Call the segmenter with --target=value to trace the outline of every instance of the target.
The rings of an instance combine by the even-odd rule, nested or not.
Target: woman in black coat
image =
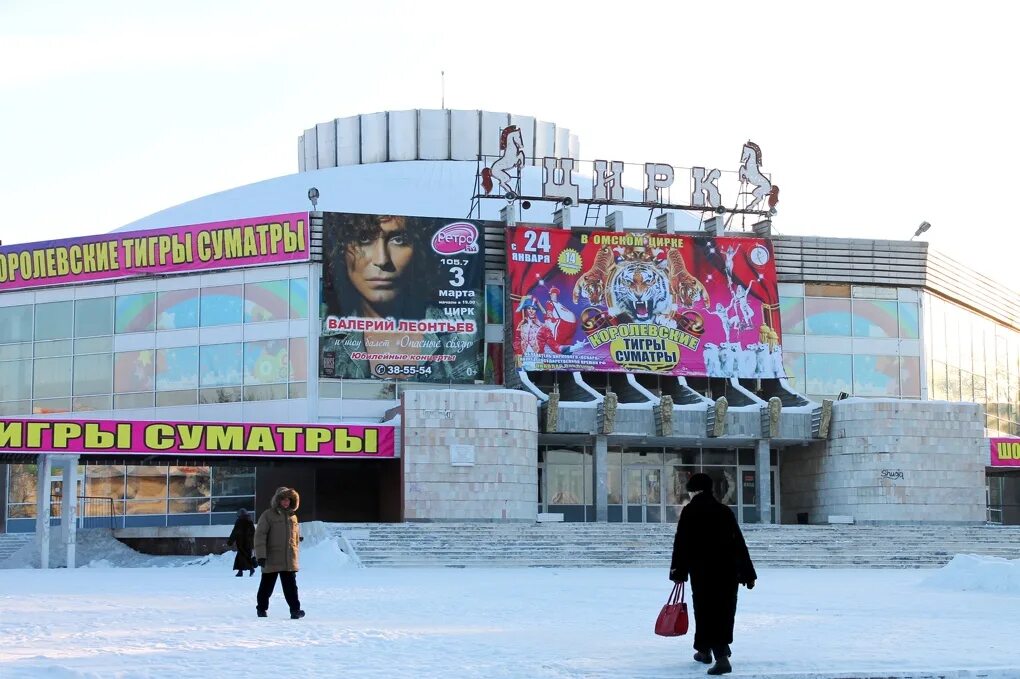
[[[753,588],[757,577],[739,526],[732,511],[713,497],[711,477],[699,472],[689,479],[686,487],[693,497],[681,512],[675,537],[669,579],[675,582],[685,582],[690,575],[696,629],[694,639],[695,661],[711,664],[714,653],[716,664],[707,671],[711,676],[731,672],[729,645],[732,641],[737,598],[738,584],[743,584],[749,589]]]
[[[233,569],[237,570],[236,577],[242,577],[243,571],[248,570],[250,576],[254,574],[255,569],[254,548],[254,541],[255,527],[251,518],[244,509],[238,509],[238,516],[227,542],[228,547],[236,544],[236,554],[233,565]]]

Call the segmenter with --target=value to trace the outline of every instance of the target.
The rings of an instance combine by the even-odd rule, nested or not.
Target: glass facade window
[[[804,299],[796,297],[781,297],[780,302],[781,328],[783,335],[787,334],[800,335],[804,334]]]
[[[247,351],[242,343],[114,352],[115,335],[220,325],[307,318],[307,279],[282,279],[259,283],[131,294],[0,308],[0,416],[134,408],[248,400],[303,398],[307,389],[308,341],[304,337],[250,342]],[[246,393],[240,388],[247,383],[253,388]],[[263,390],[262,385],[284,385]]]
[[[167,391],[198,388],[199,351],[197,347],[183,347],[179,348],[160,349],[156,351],[156,387],[158,391]]]
[[[189,390],[163,391],[155,393],[155,401],[156,407],[167,407],[187,405],[194,405],[198,403],[198,392],[194,389]]]
[[[898,302],[898,326],[899,337],[907,339],[918,339],[920,335],[919,308],[916,303],[912,303]]]
[[[76,300],[74,304],[74,337],[93,337],[113,334],[114,326],[114,298],[103,298]]]
[[[485,288],[486,302],[486,322],[490,324],[503,324],[504,320],[503,289],[503,285],[493,284],[486,284]]]
[[[17,401],[31,398],[32,388],[32,361],[28,360],[21,361],[0,361],[0,401]]]
[[[290,317],[293,319],[304,319],[308,318],[308,279],[290,279]]]
[[[169,498],[209,498],[211,489],[210,476],[210,466],[171,466],[169,470]]]
[[[242,343],[227,343],[229,344],[205,345],[200,347],[200,379],[199,383],[201,387],[214,387],[240,385],[242,381]]]
[[[244,296],[243,319],[245,323],[284,320],[290,318],[290,286],[288,280],[280,280],[244,284]]]
[[[852,334],[856,337],[897,337],[899,329],[897,310],[897,303],[893,301],[856,299],[853,301]]]
[[[904,356],[900,358],[900,373],[901,395],[908,398],[920,398],[921,394],[920,357]]]
[[[212,403],[224,403],[237,402],[241,400],[241,388],[236,386],[232,387],[224,387],[220,387],[201,389],[198,395],[199,403],[203,404]]]
[[[805,283],[805,296],[810,297],[822,297],[849,298],[851,295],[851,286],[847,284],[811,283]]]
[[[289,366],[290,380],[296,382],[303,382],[307,380],[308,366],[308,342],[306,338],[291,338],[289,341]]]
[[[205,288],[201,290],[200,321],[201,327],[207,327],[242,323],[244,300],[241,285],[222,286]]]
[[[898,397],[900,393],[900,371],[899,358],[895,356],[885,356],[853,355],[853,394],[857,396],[890,397]]]
[[[788,383],[797,390],[803,390],[805,387],[805,361],[804,354],[796,352],[783,352],[783,361]]]
[[[74,303],[70,301],[36,304],[35,323],[35,341],[71,338],[72,334],[72,323],[74,308]]]
[[[115,332],[119,334],[123,333],[146,332],[156,330],[156,293],[141,293],[129,295],[117,296],[115,306]]]
[[[991,435],[1020,435],[1020,418],[1017,413],[1020,396],[1015,386],[1020,380],[1020,368],[1014,355],[1020,342],[1020,333],[948,301],[933,295],[926,295],[925,336],[928,362],[927,367],[929,395],[934,399],[972,401],[984,406],[986,413],[986,425]]]
[[[31,342],[33,338],[33,307],[28,305],[8,307],[0,307],[0,344]]]
[[[33,394],[35,398],[46,398],[67,396],[71,395],[72,357],[67,357],[36,359],[34,367]]]
[[[73,394],[79,395],[111,394],[113,390],[113,365],[112,354],[99,354],[74,357]]]
[[[60,356],[69,356],[73,354],[73,343],[70,339],[66,340],[45,341],[36,343],[34,347],[34,353],[37,358]]]
[[[152,350],[120,352],[115,355],[114,368],[114,385],[116,393],[125,393],[151,391],[155,388],[155,366],[156,352]]]
[[[195,289],[188,289],[159,292],[157,297],[156,320],[156,327],[160,330],[167,330],[197,327],[199,318],[199,291]]]
[[[113,338],[110,336],[101,336],[82,339],[76,339],[73,344],[73,353],[76,355],[103,353],[108,353],[112,351],[113,347]]]
[[[805,331],[807,335],[851,336],[851,326],[850,299],[836,299],[806,298],[805,303]]]
[[[23,344],[16,344],[0,345],[0,360],[12,360],[26,358],[31,358],[33,354],[33,345],[28,342]]]
[[[852,389],[852,356],[840,354],[807,354],[805,358],[805,382],[807,394],[830,397],[837,395],[841,392],[849,393]]]
[[[264,384],[286,382],[290,374],[288,340],[267,340],[263,341],[245,342],[244,347],[244,384]]]

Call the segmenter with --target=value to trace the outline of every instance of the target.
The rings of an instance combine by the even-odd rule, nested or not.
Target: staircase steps
[[[34,534],[30,533],[4,533],[0,535],[0,564],[6,560],[25,545],[32,541]]]
[[[345,537],[366,567],[667,567],[670,558],[675,527],[670,524],[486,524],[408,523],[404,524],[331,524],[331,529]],[[772,568],[934,568],[946,564],[955,554],[966,553],[1015,559],[1020,557],[1020,527],[984,526],[772,526],[750,525],[742,527],[749,549],[757,567]]]

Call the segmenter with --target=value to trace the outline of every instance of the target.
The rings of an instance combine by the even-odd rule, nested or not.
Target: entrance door
[[[624,469],[624,521],[635,523],[661,523],[663,514],[662,499],[662,470],[658,468],[636,467],[629,467]]]
[[[758,523],[760,519],[757,503],[757,475],[756,468],[752,466],[740,466],[738,471],[740,490],[738,494],[738,513],[741,523]],[[778,506],[779,490],[774,466],[770,472],[770,480],[772,484],[772,505],[773,521],[778,512]]]

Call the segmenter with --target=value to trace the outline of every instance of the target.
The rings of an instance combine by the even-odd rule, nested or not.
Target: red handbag
[[[686,634],[689,628],[689,620],[687,606],[684,600],[684,583],[675,583],[672,591],[666,603],[662,608],[655,623],[655,634],[668,637],[679,636]]]

